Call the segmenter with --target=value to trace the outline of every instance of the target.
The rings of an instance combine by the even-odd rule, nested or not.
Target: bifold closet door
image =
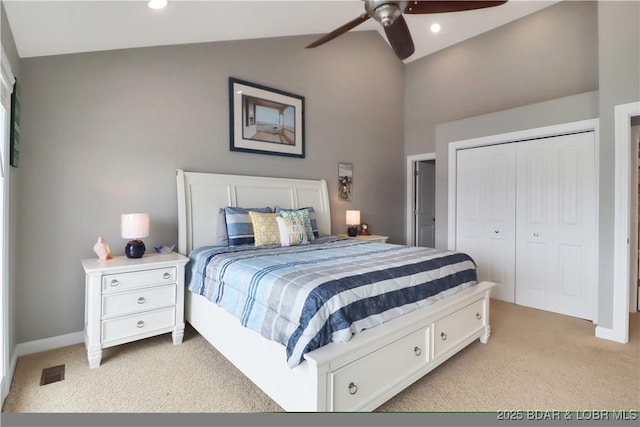
[[[456,249],[469,254],[478,266],[479,280],[496,282],[497,286],[492,289],[490,297],[514,303],[515,255],[515,144],[502,144],[461,150],[457,152],[456,193]]]
[[[516,143],[517,170],[516,245],[516,303],[522,305],[591,320],[594,319],[597,276],[596,241],[597,226],[596,222],[595,139],[593,131],[575,134]]]

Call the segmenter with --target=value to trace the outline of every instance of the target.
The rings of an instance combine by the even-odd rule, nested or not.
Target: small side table
[[[378,235],[370,234],[372,235],[358,235],[353,237],[349,236],[346,234],[338,234],[338,236],[343,237],[359,240],[373,241],[374,242],[386,243],[388,236]]]
[[[131,259],[124,256],[115,257],[109,260],[101,260],[97,258],[81,260],[85,273],[85,343],[90,368],[98,368],[102,357],[102,349],[113,346],[161,334],[171,332],[174,345],[181,344],[184,334],[184,280],[185,266],[189,259],[182,255],[174,252],[167,254],[149,254],[137,259]]]

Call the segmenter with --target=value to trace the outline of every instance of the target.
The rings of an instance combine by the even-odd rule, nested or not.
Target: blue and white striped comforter
[[[331,342],[346,342],[355,334],[478,283],[476,265],[468,255],[456,252],[364,241],[328,236],[314,240],[312,244],[288,247],[272,246],[256,247],[252,245],[198,248],[192,252],[187,270],[187,286],[190,291],[202,295],[239,319],[242,325],[258,332],[266,338],[286,345],[287,364],[292,368],[302,362],[304,354]]]

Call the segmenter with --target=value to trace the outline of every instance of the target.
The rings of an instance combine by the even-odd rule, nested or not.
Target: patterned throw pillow
[[[251,208],[229,207],[225,207],[225,219],[228,237],[228,245],[254,244],[254,231],[249,213],[252,211],[266,213],[271,213],[272,211],[270,207],[260,208]]]
[[[275,211],[285,218],[300,218],[304,222],[306,229],[308,240],[311,241],[315,239],[316,235],[314,232],[311,221],[310,213],[309,208],[295,209],[288,210],[286,209],[281,209],[276,205]]]
[[[281,215],[274,213],[262,213],[251,211],[249,212],[253,228],[254,234],[255,246],[259,246],[276,244],[280,244],[280,235],[277,221],[275,220]]]
[[[303,221],[299,218],[285,218],[278,215],[276,219],[279,231],[281,246],[290,246],[294,245],[307,244],[309,243],[306,230],[306,227]]]

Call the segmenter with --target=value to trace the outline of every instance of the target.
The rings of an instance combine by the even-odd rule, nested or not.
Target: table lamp
[[[351,237],[355,237],[358,233],[358,230],[360,222],[360,210],[346,210],[346,223],[348,226],[347,234]]]
[[[139,239],[149,237],[149,215],[146,213],[134,213],[132,214],[123,214],[121,217],[121,237],[124,239],[130,239],[125,248],[125,253],[128,258],[141,258],[144,254],[146,250],[145,244]]]

